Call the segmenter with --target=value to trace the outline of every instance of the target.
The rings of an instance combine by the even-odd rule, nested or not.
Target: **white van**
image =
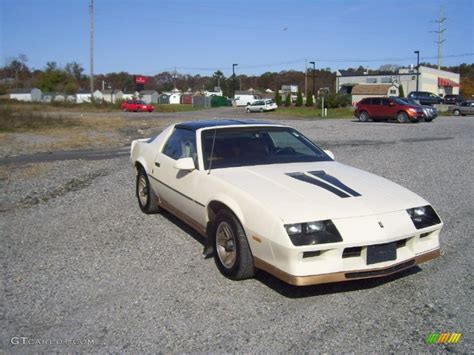
[[[234,99],[235,101],[235,105],[238,106],[247,106],[251,104],[259,99],[256,95],[248,94],[236,94]]]

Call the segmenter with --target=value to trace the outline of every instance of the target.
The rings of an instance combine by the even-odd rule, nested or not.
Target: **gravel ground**
[[[410,352],[472,352],[473,344],[472,272],[473,192],[474,120],[470,118],[438,118],[435,122],[403,125],[392,123],[358,123],[351,120],[285,121],[334,153],[337,160],[386,177],[418,193],[433,204],[446,224],[441,236],[442,257],[409,271],[386,278],[298,288],[287,285],[264,273],[251,280],[232,282],[220,275],[212,260],[201,258],[202,241],[198,235],[168,214],[147,216],[140,212],[134,197],[134,176],[126,157],[92,161],[73,160],[46,163],[32,179],[18,177],[4,182],[1,198],[10,203],[1,216],[1,239],[2,287],[0,335],[2,351],[15,353],[65,351],[104,352],[348,352],[367,353]],[[459,345],[428,345],[423,341],[429,332],[459,332],[463,334]],[[29,342],[49,342],[39,345],[12,344],[11,337],[27,337]],[[94,344],[64,344],[74,339]],[[35,203],[20,203],[27,199],[30,195]]]

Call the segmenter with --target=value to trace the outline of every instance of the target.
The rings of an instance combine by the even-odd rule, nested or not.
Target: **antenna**
[[[440,12],[438,20],[434,20],[434,22],[438,24],[438,30],[436,31],[430,31],[438,34],[438,40],[434,42],[438,44],[438,50],[437,65],[438,71],[441,67],[442,63],[442,45],[446,40],[447,39],[443,39],[443,34],[446,30],[446,28],[444,28],[444,22],[445,22],[447,18],[443,16],[443,8],[441,5],[440,10]]]
[[[214,149],[216,134],[217,129],[214,129],[213,139],[212,143],[210,159],[209,165],[208,176],[211,173],[213,158]]]

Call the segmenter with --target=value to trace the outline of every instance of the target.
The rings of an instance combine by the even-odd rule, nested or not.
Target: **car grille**
[[[368,277],[381,276],[388,275],[402,270],[411,267],[415,265],[415,260],[413,259],[408,261],[388,268],[380,270],[367,271],[355,272],[346,273],[345,275],[346,279],[352,279]]]

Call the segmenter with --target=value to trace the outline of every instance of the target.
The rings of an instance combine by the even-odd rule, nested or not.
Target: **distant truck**
[[[246,106],[250,105],[254,102],[260,99],[259,98],[257,95],[249,94],[236,94],[234,98],[236,106]]]

